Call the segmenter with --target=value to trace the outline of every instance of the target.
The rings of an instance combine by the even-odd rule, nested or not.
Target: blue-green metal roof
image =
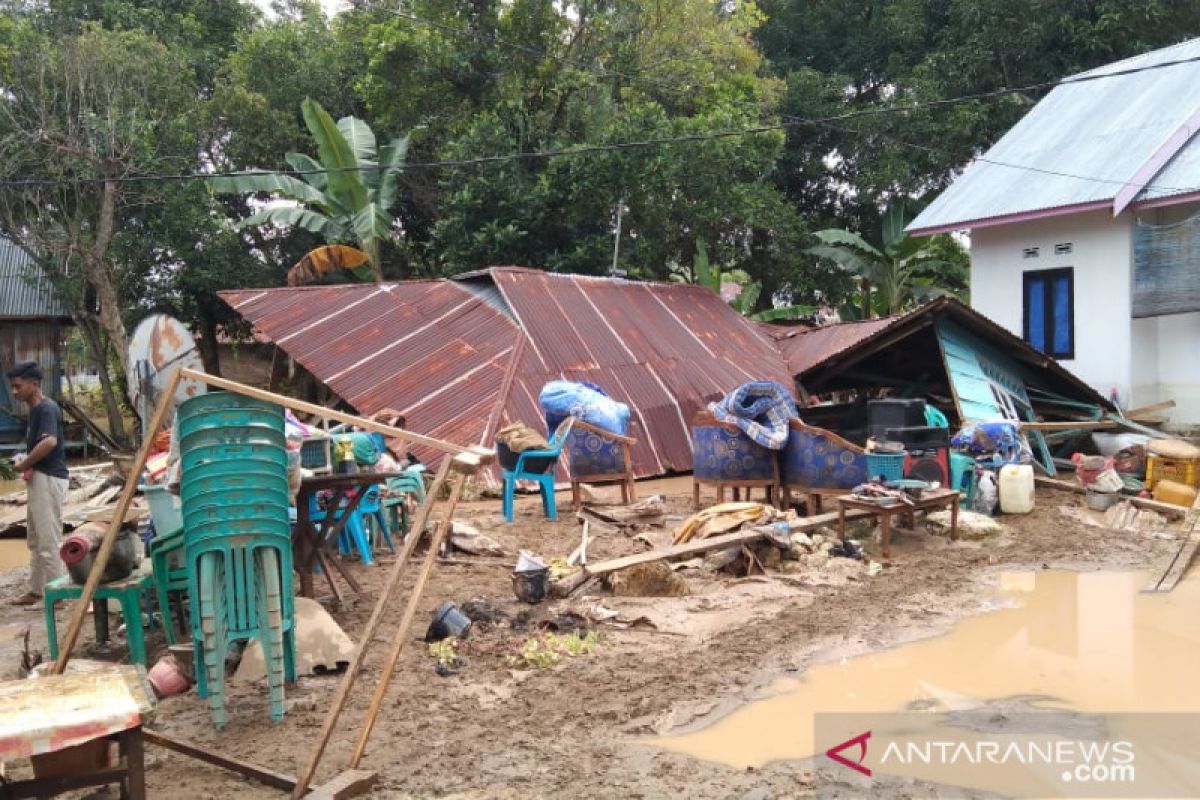
[[[1200,61],[1175,64],[1171,62],[1200,57],[1200,37],[1092,70],[1072,78],[1100,76],[1163,64],[1157,68],[1057,86],[935,200],[907,227],[910,232],[923,233],[972,227],[1100,205],[1114,200],[1127,183],[1150,180],[1137,199],[1200,191],[1200,147],[1188,123],[1200,107]],[[1181,131],[1186,142],[1166,168],[1146,177],[1145,169]]]
[[[28,253],[4,237],[0,235],[0,319],[27,319],[66,318],[70,316],[58,300],[49,281],[33,261]]]

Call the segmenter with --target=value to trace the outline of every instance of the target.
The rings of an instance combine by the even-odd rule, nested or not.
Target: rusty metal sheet
[[[800,376],[810,368],[856,345],[895,322],[900,317],[890,317],[879,319],[839,323],[819,328],[795,328],[793,334],[781,333],[776,336],[775,343],[786,362],[788,371],[794,376]]]
[[[631,434],[639,440],[632,453],[637,476],[691,470],[690,421],[698,409],[749,379],[770,379],[792,387],[784,359],[767,336],[706,288],[685,285],[644,283],[499,266],[470,276],[471,285],[450,280],[221,293],[230,305],[363,414],[389,407],[405,412],[412,430],[461,444],[485,443],[497,428],[518,420],[542,430],[545,424],[536,399],[546,381],[559,378],[590,381],[631,407]],[[490,279],[497,291],[484,293],[476,283]],[[514,370],[511,383],[504,380],[511,366]]]

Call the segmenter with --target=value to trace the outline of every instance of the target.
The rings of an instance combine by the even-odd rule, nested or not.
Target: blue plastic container
[[[904,478],[904,468],[907,456],[905,452],[898,453],[870,453],[866,455],[869,480],[881,479],[885,481],[892,480],[899,480]]]

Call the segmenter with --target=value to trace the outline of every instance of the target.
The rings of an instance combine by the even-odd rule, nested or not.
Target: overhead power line
[[[940,99],[866,108],[822,117],[789,117],[783,122],[759,125],[746,128],[695,134],[502,154],[459,159],[449,159],[407,163],[404,169],[436,169],[475,166],[516,161],[582,156],[679,144],[696,143],[755,135],[811,126],[829,125],[850,120],[894,114],[905,114],[1061,86],[1134,74],[1199,62],[1200,56],[1185,58],[1125,69],[1088,73],[1061,80]],[[125,184],[206,180],[218,177],[251,177],[259,175],[282,174],[300,177],[307,175],[374,170],[374,165],[338,168],[282,171],[278,170],[228,171],[200,173],[129,175],[116,178],[42,179],[37,178],[0,180],[0,186],[9,187],[103,183],[107,180]],[[993,162],[1001,166],[1102,183],[1127,183],[1121,179],[1060,173],[1029,165]],[[1149,187],[1178,192],[1192,191],[1199,187],[1173,187],[1145,184]],[[350,0],[359,4],[365,0]]]

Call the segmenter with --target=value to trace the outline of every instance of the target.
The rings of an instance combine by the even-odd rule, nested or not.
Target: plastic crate
[[[868,473],[868,478],[872,480],[879,478],[885,480],[901,480],[904,476],[904,469],[907,456],[906,452],[898,453],[870,453],[866,454]]]
[[[1159,480],[1171,480],[1196,488],[1200,488],[1200,460],[1176,459],[1151,454],[1147,456],[1146,477],[1146,487],[1151,490]]]

